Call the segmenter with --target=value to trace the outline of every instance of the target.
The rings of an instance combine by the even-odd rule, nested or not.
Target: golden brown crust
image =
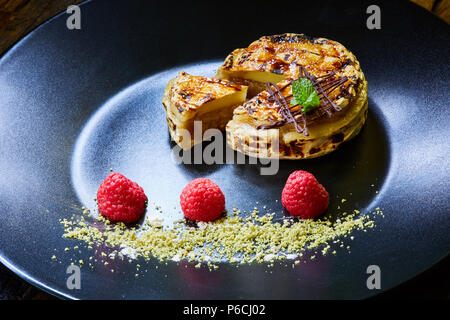
[[[304,66],[309,73],[317,76],[330,71],[338,69],[345,69],[346,66],[355,63],[355,57],[344,46],[337,42],[323,38],[316,38],[312,39],[302,34],[296,34],[288,33],[283,35],[264,36],[250,44],[247,48],[234,50],[226,59],[221,69],[229,71],[255,71],[268,72],[292,76],[298,75],[298,65]],[[355,68],[359,69],[359,64]]]
[[[305,68],[310,75],[319,79],[324,76],[333,74],[321,85],[325,86],[331,82],[345,77],[346,81],[328,94],[329,98],[343,110],[355,96],[365,78],[354,55],[342,45],[334,41],[323,38],[310,38],[302,34],[288,34],[265,36],[252,43],[248,48],[234,50],[227,58],[219,70],[218,75],[224,78],[229,78],[241,76],[247,72],[264,72],[283,76],[285,80],[277,84],[281,87],[292,80],[300,77],[301,67]],[[241,107],[236,109],[235,113],[247,113],[257,120],[264,122],[271,119],[281,119],[274,102],[267,99],[268,93],[264,91],[254,97]],[[306,116],[307,125],[323,117],[325,113],[318,107],[315,111]],[[283,95],[288,96],[292,94],[291,86],[287,86],[283,91]]]
[[[180,113],[194,111],[196,110],[205,104],[214,100],[221,98],[226,95],[241,91],[245,88],[245,86],[225,80],[208,77],[197,76],[193,76],[181,71],[170,88],[169,96],[170,102],[174,104]]]

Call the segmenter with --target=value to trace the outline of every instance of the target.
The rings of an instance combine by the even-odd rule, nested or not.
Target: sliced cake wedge
[[[245,102],[248,87],[228,80],[199,76],[194,76],[182,71],[177,77],[169,81],[165,89],[162,103],[166,111],[166,115],[169,131],[172,138],[182,149],[186,150],[191,148],[196,144],[202,142],[203,133],[208,129],[213,128],[224,130],[227,123],[232,117],[234,109]],[[197,121],[201,121],[201,133],[194,134],[194,122],[200,123]]]

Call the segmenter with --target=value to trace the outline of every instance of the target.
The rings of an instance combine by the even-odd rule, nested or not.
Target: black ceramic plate
[[[411,3],[394,1],[379,3],[381,10],[381,30],[366,29],[366,4],[342,5],[342,1],[321,1],[286,3],[280,12],[246,2],[231,10],[225,2],[220,6],[116,0],[87,2],[81,5],[81,30],[67,30],[66,25],[67,14],[63,13],[33,31],[0,59],[0,258],[3,263],[28,281],[60,297],[75,298],[276,298],[364,298],[395,286],[428,268],[450,251],[449,163],[449,29],[446,24]],[[166,82],[180,70],[210,76],[232,49],[246,46],[261,35],[294,32],[326,37],[343,43],[359,58],[369,84],[369,117],[364,129],[358,137],[330,155],[307,161],[283,161],[276,176],[259,176],[258,165],[177,165],[170,159],[171,145],[167,131],[161,99]],[[95,191],[111,167],[141,184],[152,202],[169,211],[178,206],[179,193],[186,183],[196,177],[210,177],[219,184],[226,195],[228,207],[253,208],[256,202],[267,205],[281,214],[281,205],[275,202],[289,173],[297,169],[310,170],[325,185],[332,196],[330,207],[337,207],[339,197],[346,197],[348,208],[358,208],[365,214],[377,207],[383,208],[385,218],[376,219],[377,227],[367,232],[355,232],[350,253],[339,247],[336,255],[319,256],[293,268],[277,263],[269,273],[264,265],[233,266],[224,264],[215,272],[174,263],[112,261],[115,273],[101,263],[81,269],[81,290],[68,290],[66,269],[71,260],[86,259],[93,253],[80,245],[80,252],[64,252],[65,247],[72,248],[78,242],[61,238],[63,229],[57,220],[81,213],[80,206],[94,207]],[[381,270],[381,290],[368,290],[366,267],[377,264]],[[135,278],[137,262],[147,271]]]

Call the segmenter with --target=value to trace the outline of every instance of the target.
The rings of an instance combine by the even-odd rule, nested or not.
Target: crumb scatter
[[[175,221],[171,227],[162,224],[159,220],[148,219],[139,227],[130,227],[121,222],[113,224],[101,215],[86,219],[84,215],[59,220],[64,227],[63,237],[84,241],[90,248],[98,244],[105,244],[113,250],[118,247],[117,252],[108,255],[101,251],[101,257],[127,257],[130,262],[140,256],[147,260],[155,258],[162,262],[167,261],[179,262],[183,260],[193,263],[196,268],[200,268],[203,262],[211,270],[217,269],[219,263],[228,262],[233,264],[264,263],[270,268],[275,261],[291,260],[294,267],[303,256],[303,252],[315,249],[324,256],[329,253],[336,254],[331,245],[349,250],[349,246],[343,242],[342,238],[346,238],[354,230],[366,231],[375,227],[374,215],[384,216],[380,208],[368,214],[362,214],[357,209],[350,213],[345,212],[335,221],[328,216],[318,219],[291,219],[287,218],[275,219],[275,212],[261,215],[256,207],[249,214],[243,215],[240,209],[233,208],[232,213],[213,222],[203,223],[192,226],[183,219]],[[311,261],[316,259],[316,252],[310,256]]]

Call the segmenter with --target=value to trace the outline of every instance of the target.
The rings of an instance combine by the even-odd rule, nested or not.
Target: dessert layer
[[[201,143],[201,134],[210,128],[224,129],[227,122],[232,118],[233,110],[245,101],[247,93],[247,87],[230,81],[198,76],[193,76],[181,71],[178,76],[170,81],[166,87],[163,99],[163,104],[166,111],[166,116],[170,133],[174,141],[184,149],[190,149],[195,143]],[[194,133],[194,121],[201,121],[201,130],[198,134],[200,137],[196,139]]]

